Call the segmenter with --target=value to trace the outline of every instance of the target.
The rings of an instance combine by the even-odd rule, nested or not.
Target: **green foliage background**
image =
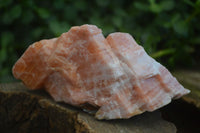
[[[200,35],[199,37],[200,29],[199,23],[200,17],[200,0],[184,0],[180,1],[170,0],[164,0],[160,1],[156,0],[95,0],[54,0],[43,1],[41,0],[0,0],[0,82],[8,82],[14,80],[11,73],[11,69],[16,61],[30,44],[45,38],[52,38],[61,34],[61,33],[69,30],[71,26],[80,25],[87,23],[96,25],[102,29],[105,36],[112,32],[118,31],[123,32],[127,32],[134,36],[137,42],[144,47],[147,52],[153,57],[160,61],[169,68],[174,68],[179,66],[183,67],[197,65],[200,57],[198,51],[200,47]]]

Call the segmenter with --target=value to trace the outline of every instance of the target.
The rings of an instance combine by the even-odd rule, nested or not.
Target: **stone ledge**
[[[97,133],[146,133],[176,133],[176,128],[173,124],[162,119],[160,111],[157,111],[150,113],[147,112],[137,116],[131,118],[126,120],[119,120],[101,121],[97,120],[92,116],[78,109],[66,104],[54,102],[48,94],[41,90],[35,91],[31,91],[26,88],[22,83],[14,83],[10,84],[0,84],[0,131],[8,133],[10,132],[15,133],[27,132],[32,133],[55,133],[53,132],[60,133]]]
[[[187,95],[185,95],[182,99],[187,102],[194,105],[195,106],[200,109],[200,71],[184,70],[179,70],[173,73],[173,74],[184,87],[192,91]]]

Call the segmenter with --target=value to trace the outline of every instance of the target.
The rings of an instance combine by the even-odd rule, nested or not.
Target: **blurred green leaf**
[[[21,14],[21,9],[20,5],[16,5],[11,9],[10,13],[10,17],[12,17],[14,19],[19,18],[19,17]]]
[[[98,5],[102,7],[106,7],[109,3],[109,0],[96,0],[97,4]]]
[[[102,26],[104,30],[103,31],[104,35],[106,36],[111,33],[115,31],[115,29],[114,29],[112,24],[108,25],[104,26],[105,25]]]
[[[190,41],[192,44],[200,45],[200,38],[191,38]]]
[[[29,10],[29,11],[24,12],[22,15],[22,21],[21,19],[22,23],[23,23],[27,24],[31,22],[33,20],[34,16],[33,12]]]
[[[48,18],[50,15],[50,14],[49,10],[48,10],[44,8],[37,8],[36,10],[39,16],[44,19]]]
[[[77,11],[75,7],[73,6],[68,5],[68,7],[67,5],[64,9],[64,17],[66,20],[66,21],[70,20],[68,21],[72,21],[76,19],[77,15]]]
[[[134,7],[140,10],[145,11],[149,11],[149,5],[145,3],[141,3],[141,2],[136,1],[132,4],[134,4]]]
[[[54,5],[55,9],[63,9],[65,5],[65,4],[64,0],[57,0],[53,2],[53,7]]]
[[[114,11],[115,14],[121,17],[126,17],[127,17],[128,13],[127,15],[127,11],[126,13],[123,9],[119,8],[119,9]],[[121,18],[121,19],[122,19],[123,18]]]
[[[186,36],[188,33],[188,27],[186,22],[184,21],[176,21],[178,22],[174,23],[173,27],[175,31],[176,32],[181,35]]]
[[[191,6],[194,6],[194,3],[190,0],[183,0],[185,3]]]
[[[102,20],[99,15],[100,14],[96,13],[94,15],[90,17],[89,22],[89,23],[99,26],[102,24]]]
[[[155,0],[149,0],[150,4],[150,10],[155,13],[160,13],[162,11],[162,7],[158,4],[157,4]]]
[[[20,17],[21,13],[21,9],[20,5],[16,5],[10,9],[7,13],[3,14],[3,21],[5,24],[9,24],[16,19]]]
[[[163,0],[160,5],[162,8],[162,10],[164,10],[168,11],[173,9],[175,5],[174,1],[172,0]]]
[[[198,7],[200,6],[200,0],[196,0],[195,6]]]
[[[172,54],[175,52],[175,49],[171,48],[172,49],[167,49],[161,50],[157,52],[150,55],[152,57],[156,59],[167,55]]]
[[[0,8],[8,6],[12,3],[12,0],[1,0],[0,7]]]
[[[2,48],[6,48],[14,39],[14,37],[12,33],[10,32],[3,32],[1,35],[1,40],[0,41]]]
[[[113,22],[114,26],[119,27],[121,27],[122,23],[122,21],[121,17],[117,16],[113,16],[112,19],[112,24]]]
[[[175,23],[181,19],[180,13],[179,15],[178,13],[173,15],[172,14],[171,23]]]
[[[4,63],[2,62],[6,61],[7,56],[6,52],[7,54],[6,48],[2,48],[0,51],[0,63]]]
[[[74,3],[74,4],[77,9],[82,11],[86,9],[87,7],[86,1],[85,3],[83,0],[76,0]]]
[[[49,26],[51,30],[54,34],[55,36],[59,36],[63,33],[68,31],[70,26],[68,23],[64,22],[59,22],[55,20],[51,21],[50,20]]]
[[[42,34],[44,29],[42,28],[37,28],[32,31],[32,36],[35,38],[40,38],[40,37]]]

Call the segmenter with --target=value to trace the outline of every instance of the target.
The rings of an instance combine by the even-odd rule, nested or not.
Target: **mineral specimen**
[[[166,68],[147,55],[143,48],[136,43],[132,36],[126,33],[112,33],[105,39],[100,29],[93,25],[74,26],[67,32],[62,34],[59,38],[39,41],[29,46],[29,47],[22,56],[16,63],[13,68],[13,73],[16,78],[22,80],[26,86],[32,89],[44,89],[57,101],[63,101],[66,103],[83,108],[87,111],[97,111],[95,115],[96,119],[117,119],[128,118],[146,111],[153,111],[171,102],[171,99],[178,98],[190,92],[177,82],[177,80],[170,73]]]

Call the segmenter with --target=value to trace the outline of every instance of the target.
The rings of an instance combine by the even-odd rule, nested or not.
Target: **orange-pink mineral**
[[[146,111],[153,111],[171,102],[171,99],[178,98],[190,92],[177,82],[177,80],[170,73],[166,68],[147,55],[143,48],[136,43],[132,36],[126,33],[112,33],[105,39],[100,29],[93,25],[74,26],[67,32],[62,34],[60,37],[48,40],[43,40],[30,45],[29,47],[22,56],[16,63],[13,68],[13,73],[16,78],[22,80],[25,85],[31,89],[44,89],[57,101],[63,101],[69,104],[80,107],[88,111],[97,111],[95,115],[97,119],[117,119],[128,118]]]

